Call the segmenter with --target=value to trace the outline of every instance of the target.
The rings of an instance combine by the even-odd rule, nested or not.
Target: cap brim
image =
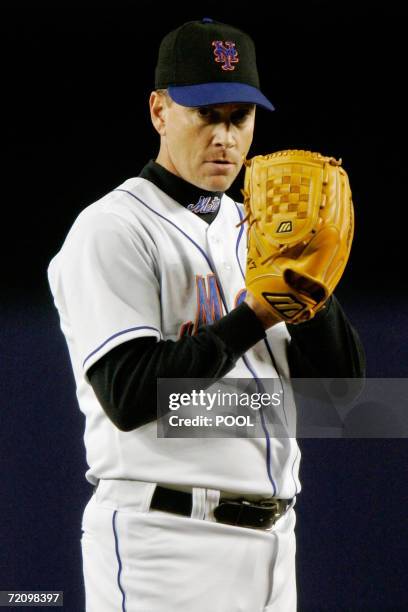
[[[169,86],[167,89],[170,96],[175,102],[183,106],[191,107],[195,107],[229,103],[246,103],[255,104],[271,111],[275,110],[271,102],[256,88],[246,84],[231,82],[225,83],[217,82],[186,86]]]

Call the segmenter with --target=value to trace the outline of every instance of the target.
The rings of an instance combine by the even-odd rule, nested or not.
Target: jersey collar
[[[189,210],[199,215],[209,223],[214,219],[218,212],[223,192],[213,192],[202,190],[181,178],[175,175],[151,159],[140,173],[139,177],[149,180],[173,199]]]

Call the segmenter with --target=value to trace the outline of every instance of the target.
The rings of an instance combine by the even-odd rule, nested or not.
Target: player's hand
[[[255,313],[263,325],[265,330],[273,326],[282,320],[277,316],[269,309],[263,306],[254,296],[251,291],[247,290],[246,297],[244,301]]]

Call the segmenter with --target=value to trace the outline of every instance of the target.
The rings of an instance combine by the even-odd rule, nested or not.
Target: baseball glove
[[[269,308],[279,319],[291,323],[297,323],[310,319],[322,308],[341,278],[349,257],[354,229],[354,213],[348,177],[341,165],[341,161],[314,152],[298,150],[286,150],[263,156],[259,155],[245,162],[246,168],[243,194],[246,213],[244,221],[248,221],[248,245],[246,275],[246,285],[258,301]]]

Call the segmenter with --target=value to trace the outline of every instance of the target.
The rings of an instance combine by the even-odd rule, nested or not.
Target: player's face
[[[255,105],[234,103],[195,108],[184,107],[170,100],[166,108],[160,152],[157,161],[163,165],[170,171],[202,189],[210,191],[226,191],[238,175],[252,142],[255,116]]]

